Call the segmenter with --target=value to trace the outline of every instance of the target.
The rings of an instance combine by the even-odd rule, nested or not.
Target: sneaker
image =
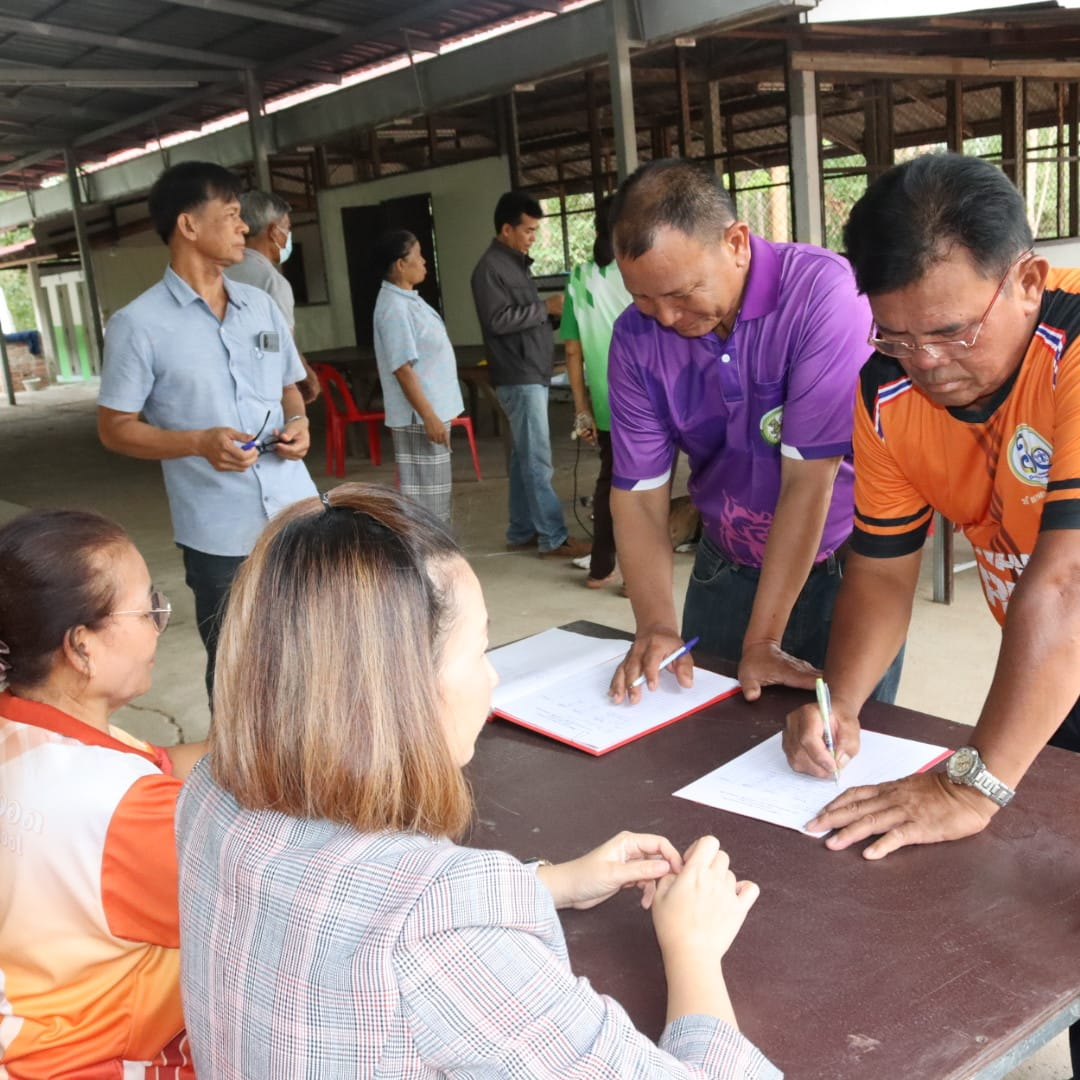
[[[580,540],[572,536],[568,536],[567,540],[557,548],[539,552],[539,558],[577,558],[591,553],[591,543]]]
[[[522,543],[506,543],[506,550],[509,552],[517,552],[526,551],[538,547],[538,538],[535,534],[529,541]]]
[[[588,571],[591,565],[591,553],[578,558],[574,558],[571,563],[575,568]]]

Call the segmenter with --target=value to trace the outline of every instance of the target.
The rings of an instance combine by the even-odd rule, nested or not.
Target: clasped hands
[[[662,836],[624,831],[581,857],[564,863],[539,868],[538,874],[560,908],[593,908],[623,889],[636,887],[642,891],[641,907],[651,910],[655,929],[662,950],[689,948],[718,951],[722,957],[760,893],[756,884],[737,880],[729,867],[729,859],[714,836],[699,837],[682,855]]]

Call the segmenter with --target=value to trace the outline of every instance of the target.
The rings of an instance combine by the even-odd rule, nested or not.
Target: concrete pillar
[[[806,71],[792,71],[789,66],[787,73],[789,104],[790,177],[795,240],[799,242],[822,245],[824,240],[823,199],[817,100],[816,73]]]
[[[16,405],[6,339],[2,332],[0,335],[0,370],[2,370],[2,375],[8,404],[13,406]]]
[[[100,307],[92,258],[85,226],[84,207],[73,153],[70,148],[66,148],[64,154],[73,211],[73,217],[83,276],[86,287],[89,307],[90,349],[93,367],[100,371],[103,352],[103,330],[100,314]]]
[[[634,112],[629,44],[630,40],[630,0],[606,0],[609,31],[608,57],[613,117],[614,138],[618,175],[620,182],[637,168],[637,139]]]
[[[40,267],[38,263],[31,263],[28,267],[28,280],[36,327],[40,333],[43,352],[50,366],[51,374],[55,376],[57,369],[57,360],[53,329],[47,297],[41,283]]]

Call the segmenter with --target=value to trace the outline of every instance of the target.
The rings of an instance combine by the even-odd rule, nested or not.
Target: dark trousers
[[[592,506],[593,522],[593,534],[589,578],[604,579],[615,570],[616,551],[613,521],[610,506],[610,495],[612,483],[613,455],[610,431],[597,430],[596,434],[600,455],[600,468],[595,487]]]
[[[744,635],[749,622],[760,574],[760,569],[735,563],[726,558],[708,537],[704,536],[699,545],[685,600],[682,628],[683,639],[700,636],[699,650],[736,664],[740,659]],[[835,600],[842,578],[842,561],[834,555],[814,566],[793,608],[781,642],[784,651],[819,668],[823,667]],[[902,670],[904,651],[903,646],[873,693],[875,700],[894,703]]]
[[[225,614],[228,595],[232,582],[245,557],[212,555],[178,544],[182,552],[186,583],[194,594],[197,626],[207,652],[205,682],[211,709],[217,643],[220,626]]]

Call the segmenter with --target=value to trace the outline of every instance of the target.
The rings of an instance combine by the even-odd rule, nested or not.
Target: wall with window
[[[297,336],[306,351],[356,344],[344,243],[341,233],[341,208],[366,205],[405,195],[427,193],[431,194],[439,269],[447,329],[455,344],[479,344],[482,339],[472,300],[470,276],[476,262],[493,237],[492,211],[500,195],[510,188],[509,167],[505,158],[486,159],[325,190],[319,193],[319,217],[330,305],[297,310]]]

